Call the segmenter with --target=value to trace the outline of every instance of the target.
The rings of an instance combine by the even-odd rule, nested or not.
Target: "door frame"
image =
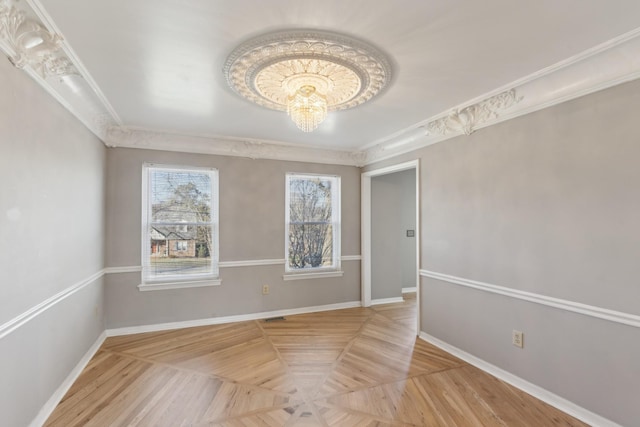
[[[372,256],[371,237],[372,234],[371,229],[371,179],[376,176],[384,175],[407,170],[415,169],[416,189],[416,228],[415,232],[416,252],[416,276],[417,332],[419,335],[420,329],[420,320],[421,316],[420,311],[420,278],[419,274],[420,268],[420,159],[414,160],[378,169],[368,171],[361,174],[361,251],[362,255],[361,270],[361,303],[363,307],[367,307],[371,306],[371,260]]]

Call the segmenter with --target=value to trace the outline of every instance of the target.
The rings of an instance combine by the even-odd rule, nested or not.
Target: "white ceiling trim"
[[[476,130],[555,105],[610,87],[629,81],[640,78],[640,28],[639,28],[581,53],[458,106],[397,133],[380,142],[375,142],[362,147],[365,157],[365,164],[380,161],[464,134],[468,135]],[[488,114],[474,116],[467,113],[486,108],[494,98],[503,96],[508,93],[514,94],[513,102],[497,106]],[[440,124],[444,120],[454,124],[442,131]]]
[[[21,2],[12,0],[0,0],[0,48],[16,67],[23,70],[75,116],[100,139],[104,141],[107,128],[119,124],[119,119],[97,87],[95,83],[58,31],[52,28],[53,23],[36,1]],[[38,39],[44,40],[41,44],[37,44]]]
[[[118,125],[124,124],[115,110],[109,102],[80,59],[68,43],[65,43],[63,38],[61,37],[62,42],[59,44],[62,50],[71,61],[94,93],[98,98],[103,107],[109,114],[114,122]],[[61,32],[55,23],[38,0],[25,0],[26,2],[38,17],[45,28],[49,29],[52,34],[61,35]]]
[[[363,153],[310,147],[305,147],[282,143],[266,142],[258,140],[179,135],[162,132],[156,132],[148,130],[128,129],[121,127],[112,127],[107,130],[107,135],[104,140],[106,145],[110,147],[121,147],[194,153],[243,157],[254,159],[266,159],[296,161],[316,163],[346,165],[362,165],[364,160]]]
[[[156,131],[127,128],[124,124],[72,49],[64,40],[55,24],[37,0],[16,1],[12,0],[0,0],[0,47],[8,57],[35,80],[108,146],[138,148],[259,158],[361,166],[383,160],[486,127],[513,118],[557,104],[640,77],[640,28],[497,89],[372,143],[352,152],[243,138],[178,135]],[[35,29],[48,44],[32,48],[18,42],[25,33]],[[29,25],[15,26],[15,9],[21,12]],[[60,67],[53,67],[49,53],[55,56]],[[20,55],[24,60],[16,63]]]

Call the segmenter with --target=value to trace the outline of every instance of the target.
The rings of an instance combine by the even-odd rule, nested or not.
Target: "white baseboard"
[[[130,327],[111,329],[105,330],[97,339],[40,410],[38,414],[28,427],[41,427],[53,412],[58,404],[105,341],[106,337],[184,328],[196,326],[202,326],[262,319],[266,318],[335,310],[361,307],[361,301],[349,302],[274,311],[196,320]]]
[[[480,369],[517,388],[562,411],[594,427],[623,427],[615,423],[549,391],[485,361],[462,350],[456,347],[446,343],[424,332],[420,332],[419,337],[425,341],[430,343]]]
[[[415,287],[406,287],[401,289],[402,294],[409,293],[413,293],[417,292],[417,287],[413,286]]]
[[[139,333],[152,332],[192,327],[213,325],[262,319],[274,317],[285,316],[343,309],[361,307],[361,301],[354,301],[350,302],[332,304],[317,306],[288,309],[265,312],[219,317],[166,323],[147,325],[107,329],[105,334],[109,337],[135,334]]]
[[[401,297],[393,297],[391,298],[375,299],[371,301],[371,305],[391,304],[392,303],[401,303],[405,300]]]
[[[32,422],[31,421],[30,427],[41,427],[53,412],[55,408],[82,372],[92,358],[100,348],[107,336],[103,331],[94,343],[80,360],[77,364],[40,410],[38,414]]]

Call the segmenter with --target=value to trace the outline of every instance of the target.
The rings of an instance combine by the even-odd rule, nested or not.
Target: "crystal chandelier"
[[[317,92],[316,87],[309,85],[305,85],[299,89],[292,95],[288,97],[287,108],[287,112],[298,128],[305,132],[310,132],[317,128],[320,123],[327,117],[327,101],[325,96]]]
[[[368,101],[381,92],[390,81],[391,73],[389,62],[383,54],[375,48],[363,42],[340,34],[311,30],[297,30],[267,34],[247,41],[236,48],[228,57],[224,69],[224,74],[230,87],[241,96],[263,107],[286,112],[299,129],[305,132],[311,132],[323,122],[329,112],[342,110],[358,106]]]

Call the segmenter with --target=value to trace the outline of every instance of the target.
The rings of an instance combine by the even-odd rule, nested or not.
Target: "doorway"
[[[419,201],[420,190],[419,183],[419,159],[396,165],[362,173],[361,182],[361,212],[362,242],[361,302],[364,307],[369,307],[378,300],[384,302],[393,302],[393,298],[386,299],[377,297],[396,290],[386,289],[373,289],[379,275],[375,276],[377,268],[373,263],[384,255],[385,249],[380,247],[384,242],[385,236],[396,235],[400,232],[404,233],[404,242],[397,240],[399,246],[406,246],[407,242],[413,242],[416,250],[409,253],[415,254],[415,262],[410,263],[413,269],[413,282],[416,287],[417,308],[416,313],[417,331],[420,332],[420,288],[419,284],[420,250],[419,238],[420,234]],[[415,188],[415,206],[414,219],[415,229],[402,230],[402,219],[398,217],[398,223],[389,229],[381,231],[373,229],[374,221],[385,213],[377,211],[372,210],[377,209],[375,201],[376,194],[393,191],[393,188],[376,190],[377,184],[386,185],[383,183],[393,186],[394,181],[401,182],[403,178],[398,175],[396,179],[390,176],[395,173],[414,170]],[[398,287],[400,283],[393,285]],[[375,179],[382,176],[380,180]],[[381,253],[376,253],[377,249]],[[400,270],[402,266],[398,266]]]

